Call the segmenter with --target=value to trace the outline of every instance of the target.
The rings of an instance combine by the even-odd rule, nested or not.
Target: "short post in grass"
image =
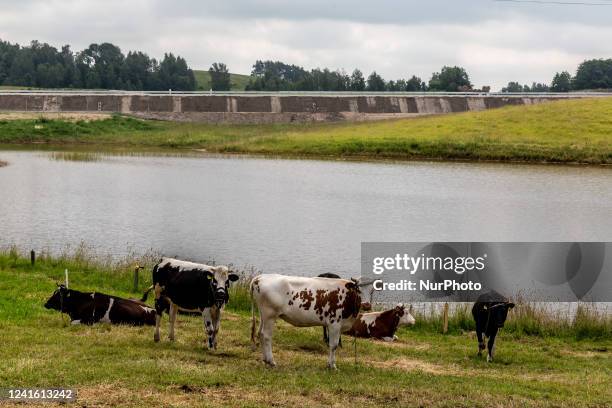
[[[31,250],[30,253],[31,266],[34,267],[35,265],[36,259],[36,255],[34,250]]]
[[[139,281],[139,270],[144,269],[145,268],[139,265],[137,263],[134,268],[133,287],[133,292],[137,292],[138,291]]]
[[[448,323],[449,305],[447,301],[444,305],[443,314],[443,334],[446,334],[448,331]]]

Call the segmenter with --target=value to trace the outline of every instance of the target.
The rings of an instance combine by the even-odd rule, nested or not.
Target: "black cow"
[[[503,327],[507,317],[508,311],[516,305],[510,302],[507,298],[494,291],[492,291],[481,295],[477,299],[472,309],[472,314],[476,323],[476,330],[479,346],[478,356],[481,356],[485,346],[483,335],[489,339],[487,346],[488,350],[487,361],[489,362],[493,360],[495,348],[495,340],[498,330]]]
[[[209,348],[216,348],[216,336],[219,329],[221,312],[224,306],[230,300],[228,291],[230,282],[238,280],[238,275],[230,272],[227,266],[212,266],[184,261],[170,258],[162,258],[158,264],[153,267],[153,283],[152,287],[155,291],[156,324],[154,338],[157,343],[160,339],[159,329],[163,311],[168,310],[170,323],[168,336],[170,340],[174,340],[174,326],[178,310],[200,312],[203,318],[205,330],[207,334]],[[142,300],[146,300],[147,291]]]
[[[72,324],[92,324],[100,322],[116,324],[143,325],[151,325],[155,324],[155,310],[149,307],[145,304],[137,300],[130,300],[101,293],[95,292],[82,292],[66,288],[64,285],[58,285],[57,289],[47,301],[44,306],[48,309],[56,310],[69,314]]]

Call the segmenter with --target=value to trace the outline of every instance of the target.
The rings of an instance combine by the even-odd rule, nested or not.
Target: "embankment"
[[[338,121],[358,121],[465,112],[474,112],[507,106],[530,105],[557,100],[584,96],[551,94],[541,95],[467,94],[380,94],[376,95],[336,94],[192,94],[106,92],[42,92],[10,91],[0,93],[0,111],[39,112],[100,112],[133,115],[139,118],[212,123],[254,123],[258,124],[273,123]]]
[[[141,120],[116,115],[109,119],[92,121],[84,120],[69,121],[41,118],[34,120],[3,120],[0,114],[0,144],[65,144],[89,145],[93,148],[107,146],[136,150],[145,148],[184,149],[197,149],[212,153],[240,153],[295,157],[404,160],[420,159],[522,162],[536,162],[612,164],[612,116],[612,97],[560,101],[552,103],[524,106],[513,106],[492,110],[399,120],[355,123],[260,124],[250,125],[166,122]]]

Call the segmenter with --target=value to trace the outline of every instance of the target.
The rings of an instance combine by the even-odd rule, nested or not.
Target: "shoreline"
[[[424,156],[404,157],[356,155],[337,156],[329,155],[278,153],[240,151],[224,152],[208,151],[207,149],[195,148],[144,146],[136,146],[117,143],[74,143],[20,142],[18,143],[0,143],[0,151],[29,151],[52,152],[98,153],[111,155],[152,154],[208,158],[231,158],[283,160],[304,160],[334,162],[360,163],[399,164],[419,163],[462,164],[482,164],[550,167],[554,166],[592,168],[612,169],[612,163],[598,163],[575,161],[527,160],[515,159],[474,159],[454,157],[430,157]],[[8,162],[0,160],[0,167],[7,166]]]

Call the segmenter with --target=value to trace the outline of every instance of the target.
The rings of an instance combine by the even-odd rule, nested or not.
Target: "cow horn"
[[[375,280],[369,280],[367,281],[360,282],[358,281],[357,283],[359,287],[364,287],[369,286],[373,284]]]

